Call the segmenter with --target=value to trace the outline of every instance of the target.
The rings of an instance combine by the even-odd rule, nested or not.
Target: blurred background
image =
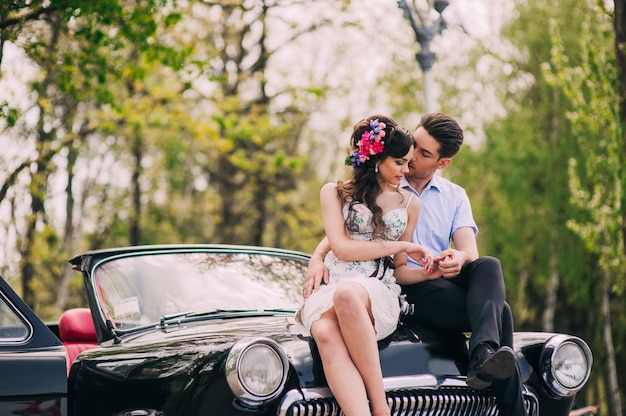
[[[575,405],[599,405],[599,415],[623,416],[626,357],[625,249],[626,203],[626,91],[626,13],[624,0],[508,0],[204,0],[32,0],[6,0],[0,6],[0,273],[44,320],[55,320],[64,309],[85,305],[80,275],[70,270],[66,260],[84,250],[125,245],[171,243],[220,243],[265,245],[310,252],[323,236],[318,197],[322,183],[348,177],[344,162],[352,124],[371,114],[385,112],[412,131],[423,113],[440,110],[458,119],[466,133],[466,145],[442,174],[467,189],[479,228],[479,252],[501,258],[505,273],[508,300],[514,311],[516,330],[564,332],[582,337],[591,345],[595,357],[592,378]]]

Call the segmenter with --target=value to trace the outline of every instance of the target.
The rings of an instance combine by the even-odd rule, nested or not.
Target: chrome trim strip
[[[384,379],[385,387],[389,395],[388,400],[393,409],[407,406],[411,409],[415,408],[418,404],[423,405],[428,402],[428,407],[436,414],[438,404],[445,405],[449,398],[455,397],[460,403],[460,408],[467,414],[484,416],[497,414],[494,402],[488,403],[479,399],[473,400],[468,396],[454,392],[454,388],[467,389],[468,394],[471,394],[471,390],[466,384],[463,378],[445,378],[437,380],[433,375],[422,375],[418,376],[394,377]],[[279,406],[276,416],[287,416],[289,411],[293,404],[299,402],[318,401],[307,406],[315,406],[315,415],[325,416],[330,415],[339,415],[340,411],[337,407],[330,389],[326,387],[317,388],[293,389],[286,393]],[[523,385],[523,391],[524,401],[527,407],[526,412],[528,416],[539,416],[539,400],[535,393]],[[442,391],[434,396],[417,397],[411,394],[405,401],[401,398],[403,389],[410,390],[436,390],[440,387],[451,388],[451,391]],[[293,416],[302,416],[309,415],[308,411],[295,407]],[[333,403],[318,403],[325,399],[330,399]]]
[[[558,334],[547,340],[540,354],[540,376],[543,381],[553,396],[557,398],[571,396],[580,391],[589,379],[593,364],[593,355],[588,345],[581,339],[575,336],[563,334]],[[554,356],[557,350],[568,343],[575,344],[581,351],[585,358],[587,365],[585,376],[581,382],[576,386],[572,387],[568,387],[561,384],[554,374],[553,363]]]
[[[443,384],[448,385],[444,380],[444,383],[439,383],[436,377],[429,374],[424,375],[406,376],[390,377],[384,378],[383,383],[386,390],[390,390],[406,388],[413,387],[436,387]]]
[[[253,337],[239,340],[232,346],[227,356],[225,364],[225,372],[226,380],[235,397],[243,403],[249,406],[257,407],[267,403],[274,399],[282,392],[287,379],[289,366],[288,359],[279,344],[275,341],[266,337]],[[282,373],[280,381],[273,391],[264,395],[260,395],[252,391],[241,381],[240,368],[240,363],[243,358],[250,350],[259,347],[267,348],[275,353],[280,360],[282,367]]]
[[[467,387],[464,378],[438,378],[429,374],[425,375],[386,377],[383,381],[386,392],[405,389],[436,389],[440,387]],[[300,390],[293,389],[287,392],[283,398],[279,407],[277,416],[286,416],[289,408],[294,402],[319,399],[332,398],[334,397],[332,393],[328,387],[320,387],[318,388],[304,388]]]
[[[15,317],[23,324],[27,332],[26,337],[16,338],[0,338],[0,345],[7,346],[20,346],[28,344],[32,340],[34,336],[34,329],[31,323],[22,313],[10,300],[4,293],[0,293],[0,301],[5,305],[9,312],[12,312]]]

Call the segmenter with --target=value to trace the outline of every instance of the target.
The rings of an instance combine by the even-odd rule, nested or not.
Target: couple
[[[468,197],[462,188],[435,174],[449,165],[462,144],[464,132],[454,119],[441,113],[425,114],[413,135],[389,117],[380,115],[372,116],[355,124],[351,138],[351,153],[345,161],[353,167],[350,180],[323,185],[320,194],[322,215],[326,236],[313,253],[303,291],[305,302],[295,316],[303,332],[312,336],[318,347],[329,386],[345,416],[390,415],[382,379],[377,341],[389,336],[396,328],[400,313],[399,296],[403,291],[415,312],[402,318],[455,332],[471,331],[469,351],[471,357],[467,380],[469,386],[478,389],[492,388],[502,416],[525,416],[520,381],[511,347],[513,326],[511,312],[505,301],[504,281],[499,261],[492,257],[479,257],[475,235],[477,231]]]

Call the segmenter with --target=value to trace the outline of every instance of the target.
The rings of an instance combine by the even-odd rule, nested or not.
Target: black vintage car
[[[82,272],[91,309],[67,310],[57,325],[45,326],[0,278],[0,415],[158,416],[181,415],[254,416],[338,416],[342,414],[327,386],[314,341],[292,333],[294,309],[301,303],[301,289],[309,256],[297,252],[267,248],[217,245],[167,245],[132,247],[91,251],[70,260],[75,269]],[[447,333],[402,322],[394,334],[379,343],[384,381],[393,415],[438,415],[447,416],[498,415],[490,390],[476,391],[465,384],[468,363],[466,334]],[[592,363],[591,351],[583,340],[571,335],[544,333],[515,333],[515,349],[524,384],[524,396],[529,415],[567,416],[576,394],[588,380]]]

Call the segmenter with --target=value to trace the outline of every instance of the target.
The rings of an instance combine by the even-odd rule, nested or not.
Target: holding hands
[[[441,276],[445,278],[451,278],[459,275],[464,264],[468,263],[468,255],[463,251],[452,249],[447,249],[440,253],[433,259],[436,266],[435,269],[438,273],[436,277]]]
[[[405,251],[409,256],[415,260],[424,267],[425,270],[429,273],[433,272],[435,268],[435,260],[427,247],[412,242]]]
[[[434,257],[427,248],[419,244],[411,243],[407,247],[404,252],[423,266],[423,272],[426,280],[432,280],[440,277],[451,278],[459,275],[463,266],[468,262],[472,261],[466,252],[453,249],[448,249],[443,251]],[[303,296],[305,299],[318,289],[321,284],[328,284],[329,280],[328,270],[324,264],[323,257],[316,253],[310,260],[305,281],[303,287]],[[421,279],[413,281],[413,283],[424,280],[424,276]]]
[[[319,289],[320,285],[329,283],[329,276],[328,269],[324,263],[323,254],[315,252],[309,261],[306,278],[303,287],[303,295],[304,299],[308,298],[311,294]],[[434,258],[429,249],[422,245],[414,243],[409,243],[403,252],[414,259],[424,267],[429,279],[433,279],[442,276],[441,270],[438,270],[437,264],[447,251]],[[454,270],[454,261],[449,259],[443,264],[446,268],[446,274]],[[463,263],[461,262],[458,268],[458,271]],[[452,259],[453,255],[447,255]],[[457,254],[455,258],[460,257]]]

